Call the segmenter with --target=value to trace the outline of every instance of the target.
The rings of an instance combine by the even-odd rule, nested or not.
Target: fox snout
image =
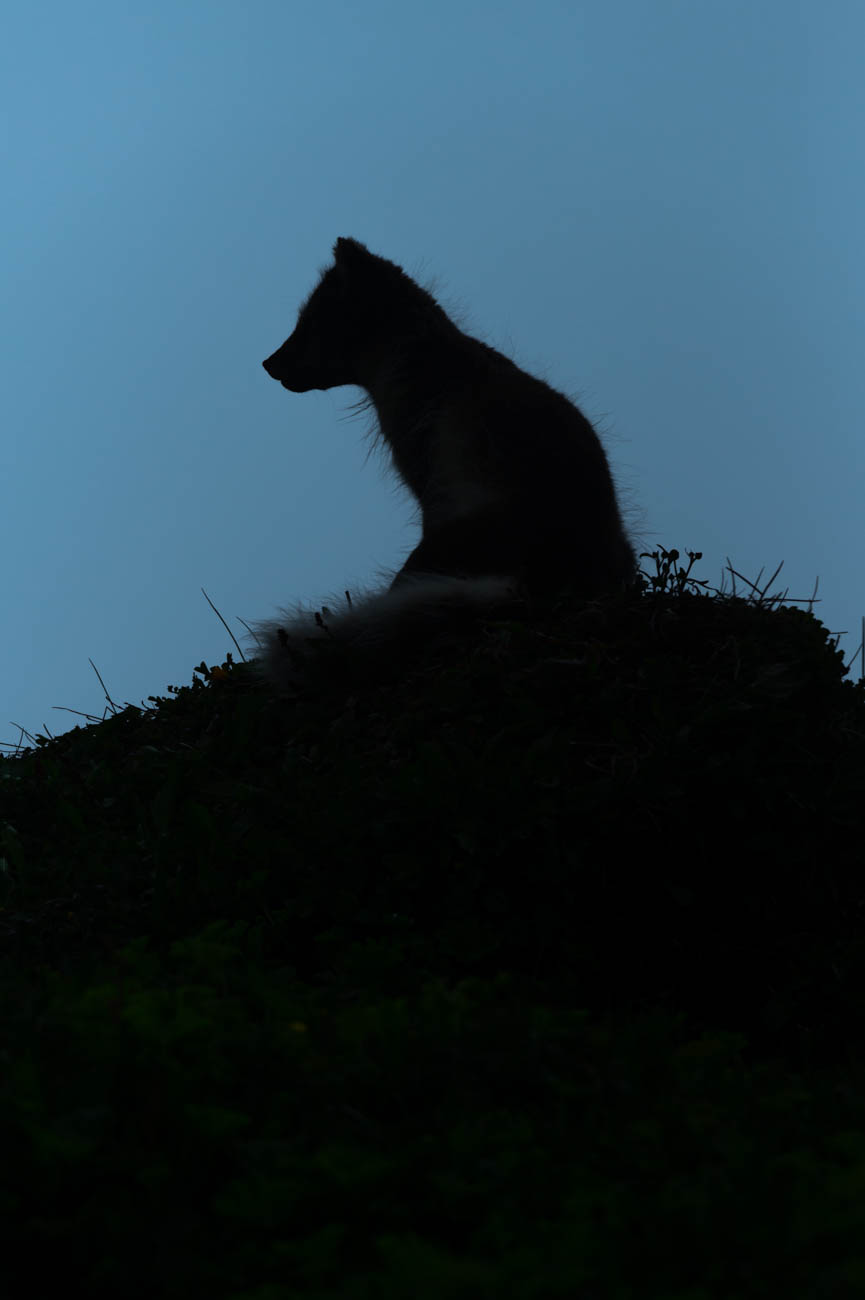
[[[280,354],[283,348],[280,348],[270,356],[262,362],[262,364],[269,376],[278,380],[281,378],[281,372],[282,368]]]
[[[290,339],[262,363],[268,375],[279,382],[288,390],[294,392],[306,392],[314,385],[308,382],[308,377],[304,372],[304,367],[300,365],[294,349],[289,346]]]
[[[327,389],[351,381],[332,366],[323,362],[318,349],[307,339],[298,339],[295,333],[262,363],[268,375],[279,382],[290,392],[303,393],[316,389]]]

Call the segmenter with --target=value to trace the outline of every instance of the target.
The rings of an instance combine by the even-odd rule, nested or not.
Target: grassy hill
[[[810,613],[769,600],[705,594],[665,555],[654,587],[583,606],[522,606],[427,646],[398,673],[358,681],[334,653],[304,697],[274,701],[246,664],[200,669],[193,684],[0,761],[0,1153],[0,1252],[9,1296],[42,1294],[53,1281],[89,1296],[346,1300],[718,1300],[745,1297],[857,1297],[865,1293],[865,942],[862,869],[865,703],[824,626]]]

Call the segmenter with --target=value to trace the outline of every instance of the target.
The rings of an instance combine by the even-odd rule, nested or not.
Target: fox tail
[[[345,607],[333,613],[327,606],[318,611],[303,607],[280,610],[281,618],[255,624],[254,634],[259,646],[259,671],[280,693],[293,694],[320,670],[342,670],[353,676],[367,676],[401,660],[413,649],[443,632],[460,629],[476,618],[511,603],[517,596],[515,578],[492,576],[464,578],[435,575],[413,575],[389,590],[367,595],[355,603],[346,591]]]

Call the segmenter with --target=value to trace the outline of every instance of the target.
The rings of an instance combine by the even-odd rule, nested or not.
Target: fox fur
[[[366,392],[397,473],[418,503],[423,535],[387,590],[367,597],[336,616],[284,611],[283,620],[259,624],[265,674],[281,689],[296,687],[323,637],[368,657],[396,651],[474,613],[488,611],[516,596],[541,596],[564,590],[586,599],[630,583],[635,573],[635,554],[625,532],[605,451],[591,423],[572,402],[492,348],[461,331],[434,299],[399,267],[350,238],[336,239],[333,261],[300,309],[293,333],[263,364],[268,374],[293,394],[355,384]]]

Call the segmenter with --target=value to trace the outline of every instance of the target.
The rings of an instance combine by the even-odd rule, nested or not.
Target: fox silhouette
[[[462,332],[431,295],[397,266],[351,238],[336,239],[333,261],[300,308],[294,332],[263,364],[267,373],[293,394],[355,384],[366,392],[397,474],[419,503],[422,537],[386,590],[367,597],[324,620],[298,610],[258,626],[264,646],[263,671],[278,687],[295,688],[319,639],[327,637],[368,656],[402,648],[473,611],[484,611],[515,596],[570,591],[576,598],[590,598],[630,583],[636,571],[635,555],[624,528],[606,455],[593,425],[572,401],[486,344]]]

